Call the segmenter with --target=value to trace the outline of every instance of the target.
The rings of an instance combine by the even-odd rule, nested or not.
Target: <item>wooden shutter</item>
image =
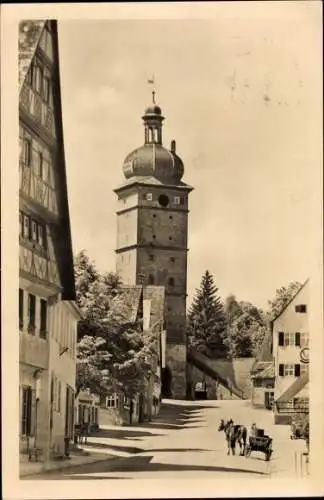
[[[300,346],[301,344],[301,339],[300,332],[296,332],[295,335],[295,346]]]
[[[283,346],[284,344],[284,332],[279,332],[278,335],[278,344],[279,346]]]
[[[36,410],[37,412],[36,403],[36,390],[32,389],[34,390],[29,391],[31,392],[30,399],[30,436],[36,436],[37,432],[36,428],[37,424],[37,417]]]
[[[295,364],[295,371],[294,369],[295,373],[295,376],[298,377],[300,376],[300,364]]]
[[[24,434],[27,436],[31,436],[31,427],[32,421],[31,423],[32,397],[32,391],[31,387],[28,387],[24,389]]]
[[[24,317],[24,293],[23,289],[19,289],[19,325],[21,329],[23,327]]]
[[[279,364],[279,376],[284,376],[284,364]]]

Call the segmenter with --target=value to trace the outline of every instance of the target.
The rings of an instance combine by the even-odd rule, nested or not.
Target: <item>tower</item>
[[[123,172],[126,180],[115,192],[118,198],[117,224],[116,270],[126,284],[141,284],[165,286],[165,312],[164,316],[166,332],[166,366],[162,377],[163,395],[181,399],[186,398],[186,313],[188,208],[188,196],[193,188],[183,182],[184,166],[182,161],[176,153],[176,142],[172,141],[170,150],[163,147],[162,134],[162,124],[164,120],[161,109],[155,102],[155,94],[153,91],[153,103],[146,110],[142,118],[144,123],[144,145],[131,152],[126,158],[123,165]]]

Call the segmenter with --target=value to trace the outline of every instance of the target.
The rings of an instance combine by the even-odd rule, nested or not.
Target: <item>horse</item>
[[[232,455],[235,455],[236,442],[236,438],[234,424],[232,419],[226,422],[222,419],[218,428],[218,431],[224,431],[227,444],[227,455],[229,455],[231,450],[232,451]]]
[[[247,434],[247,430],[245,426],[238,424],[234,425],[234,423],[232,419],[226,422],[221,418],[220,424],[217,431],[224,431],[225,433],[227,443],[228,447],[228,456],[231,450],[233,455],[235,455],[236,441],[239,445],[240,449],[240,455],[244,455],[246,444]]]

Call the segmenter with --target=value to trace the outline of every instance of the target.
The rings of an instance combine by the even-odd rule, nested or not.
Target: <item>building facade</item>
[[[22,21],[19,26],[19,320],[20,422],[20,449],[23,454],[34,454],[46,460],[55,452],[63,453],[73,432],[73,416],[75,381],[75,350],[77,322],[80,314],[73,302],[75,298],[74,276],[64,152],[59,69],[58,34],[56,21]]]
[[[277,317],[272,321],[273,345],[273,350],[275,374],[274,401],[275,422],[289,423],[295,406],[300,407],[302,402],[307,407],[309,397],[308,393],[308,364],[303,362],[302,352],[308,348],[309,342],[308,307],[309,309],[309,281],[307,280]],[[306,379],[307,383],[302,383],[297,394],[287,402],[284,393],[290,394],[289,388],[299,379],[303,380]]]
[[[272,409],[274,400],[274,389],[275,383],[274,368],[274,364],[272,360],[267,362],[259,362],[257,367],[251,375],[252,385],[253,385],[251,402],[253,407],[257,407],[269,409]]]
[[[162,125],[164,118],[160,107],[155,104],[153,92],[153,104],[147,108],[143,117],[144,127],[144,145],[136,149],[127,156],[123,165],[123,172],[126,179],[123,185],[115,190],[118,199],[117,224],[116,270],[125,284],[139,284],[165,286],[165,308],[164,313],[166,332],[166,365],[163,375],[163,385],[164,395],[179,398],[186,398],[186,312],[187,278],[188,197],[192,188],[181,180],[184,173],[183,162],[176,153],[175,141],[172,141],[170,150],[163,147],[162,136]]]

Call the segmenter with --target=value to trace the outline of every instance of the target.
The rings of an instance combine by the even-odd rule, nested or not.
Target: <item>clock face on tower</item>
[[[163,207],[167,207],[169,204],[169,199],[167,195],[163,194],[161,194],[158,198],[158,200],[159,204]]]

